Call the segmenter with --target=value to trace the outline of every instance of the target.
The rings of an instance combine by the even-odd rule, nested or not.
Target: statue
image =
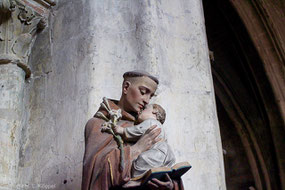
[[[156,78],[145,72],[141,71],[131,71],[124,74],[124,78],[122,91],[122,95],[119,101],[104,99],[103,103],[94,117],[87,122],[85,129],[85,151],[83,163],[83,167],[82,190],[93,190],[98,189],[102,190],[115,189],[123,189],[123,185],[130,181],[131,175],[132,162],[143,152],[149,149],[160,140],[158,137],[162,129],[151,126],[139,139],[135,144],[126,143],[122,144],[122,139],[114,132],[114,128],[117,124],[123,127],[132,126],[138,113],[145,108],[151,98],[154,94],[157,88],[158,82]],[[167,174],[167,181],[162,181],[155,179],[150,180],[144,189],[170,189],[179,190],[183,189],[182,180],[172,180]],[[113,111],[111,110],[121,110],[121,113]],[[109,124],[110,116],[114,118]],[[109,131],[109,133],[103,132],[100,129]],[[137,187],[133,189],[142,189]]]

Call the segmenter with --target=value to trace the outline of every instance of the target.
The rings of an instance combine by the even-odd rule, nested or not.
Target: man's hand
[[[156,125],[152,126],[151,126],[139,140],[132,146],[131,147],[131,159],[133,160],[137,158],[141,153],[149,149],[156,143],[162,139],[156,137],[161,133],[161,129],[160,128],[156,129]]]
[[[169,176],[170,175],[166,174],[166,178],[167,180],[166,182],[162,181],[159,180],[154,178],[152,179],[148,182],[148,187],[153,190],[173,190],[174,186],[173,182]]]

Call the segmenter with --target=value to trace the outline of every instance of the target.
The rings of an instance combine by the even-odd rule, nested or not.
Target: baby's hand
[[[113,129],[114,133],[116,134],[123,135],[124,129],[124,128],[118,125],[116,125]]]

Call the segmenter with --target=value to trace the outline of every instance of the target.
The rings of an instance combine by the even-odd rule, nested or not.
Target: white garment
[[[152,168],[163,167],[172,167],[175,162],[175,157],[173,152],[168,144],[167,145],[165,133],[162,127],[162,125],[158,120],[152,119],[148,119],[139,124],[129,127],[126,128],[125,133],[126,138],[131,141],[136,141],[145,133],[147,129],[156,124],[158,128],[161,128],[161,132],[159,136],[157,137],[163,139],[162,141],[158,142],[152,146],[152,148],[140,154],[137,159],[133,161],[132,168],[132,177],[136,177],[142,175],[150,169]]]

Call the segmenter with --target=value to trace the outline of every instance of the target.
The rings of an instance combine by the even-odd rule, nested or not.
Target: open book
[[[170,167],[165,167],[153,168],[147,171],[142,178],[142,180],[141,184],[143,185],[153,178],[155,178],[159,180],[164,180],[166,174],[168,174],[169,175],[171,179],[177,179],[179,178],[188,171],[191,167],[191,165],[187,162],[182,162],[175,164],[173,167],[169,168]]]

